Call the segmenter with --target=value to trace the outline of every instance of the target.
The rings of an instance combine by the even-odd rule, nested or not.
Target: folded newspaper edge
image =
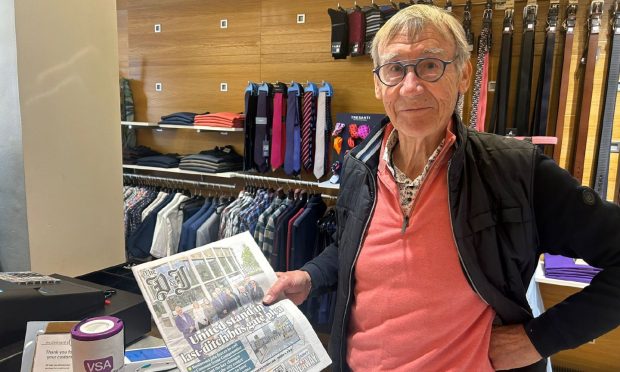
[[[263,295],[276,279],[276,275],[249,233],[241,234],[188,251],[135,266],[132,270],[158,328],[180,371],[198,372],[203,371],[320,371],[331,364],[331,360],[310,324],[301,311],[288,299],[267,307],[262,304]]]

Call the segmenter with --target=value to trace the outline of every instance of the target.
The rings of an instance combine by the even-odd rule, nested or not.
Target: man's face
[[[377,98],[382,100],[387,114],[395,128],[404,136],[422,138],[444,130],[454,110],[459,92],[464,94],[467,89],[471,72],[471,66],[468,61],[460,75],[454,63],[447,65],[443,76],[435,82],[427,82],[417,77],[412,68],[408,68],[406,77],[398,84],[392,87],[387,86],[380,82],[375,74],[375,94]],[[416,40],[411,42],[405,33],[398,34],[383,48],[378,49],[382,64],[392,61],[404,61],[427,57],[433,57],[448,61],[455,59],[455,43],[450,35],[445,35],[432,27],[426,27],[417,36]]]
[[[175,309],[175,311],[177,315],[181,315],[183,312],[182,308],[180,306],[176,306]]]

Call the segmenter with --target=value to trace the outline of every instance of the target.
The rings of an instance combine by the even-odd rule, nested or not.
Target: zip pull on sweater
[[[403,219],[403,222],[401,230],[401,235],[404,235],[409,224],[409,216],[407,215],[405,215]]]

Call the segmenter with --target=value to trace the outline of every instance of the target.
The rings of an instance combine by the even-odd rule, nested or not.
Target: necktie
[[[326,112],[327,106],[326,97],[326,92],[319,92],[317,104],[316,140],[316,145],[315,152],[313,173],[318,180],[325,174],[325,161],[326,137],[325,133],[327,124],[326,119]]]
[[[586,147],[587,143],[588,127],[593,91],[594,73],[596,62],[596,55],[598,47],[598,43],[603,5],[603,1],[598,1],[594,0],[591,4],[590,8],[589,29],[590,30],[587,48],[584,52],[587,56],[585,59],[585,68],[583,82],[579,120],[576,124],[577,130],[576,129],[577,137],[575,141],[572,174],[581,184],[583,177]],[[589,184],[589,177],[587,177],[586,184]]]
[[[314,97],[313,92],[309,91],[304,93],[302,106],[303,110],[302,117],[303,118],[302,125],[302,162],[304,169],[309,170],[307,171],[313,170],[313,145],[314,140],[313,131],[315,123],[314,104]]]
[[[254,163],[256,164],[258,171],[264,173],[269,169],[269,140],[268,135],[270,111],[269,92],[263,91],[259,91],[257,114],[255,121],[254,156]]]
[[[286,148],[284,164],[284,169],[285,173],[290,175],[298,173],[300,170],[300,132],[299,109],[299,99],[297,95],[297,89],[301,88],[296,87],[294,91],[289,88],[287,104],[286,127]]]
[[[531,86],[534,52],[535,28],[537,12],[537,5],[526,5],[524,10],[523,33],[517,85],[518,92],[517,93],[515,116],[513,127],[516,127],[516,134],[520,136],[527,136],[531,135],[529,125],[529,117],[531,93]]]
[[[559,102],[557,118],[555,130],[555,135],[557,139],[557,143],[554,147],[553,156],[554,160],[559,164],[562,144],[568,89],[570,82],[570,74],[572,55],[572,49],[574,37],[574,31],[576,23],[577,4],[569,4],[566,10],[566,16],[564,24],[566,35],[565,33],[562,73],[559,95]]]
[[[254,149],[253,145],[255,128],[254,124],[256,115],[257,105],[257,96],[246,90],[245,97],[245,110],[244,133],[244,165],[243,169],[246,171],[254,168],[254,159],[253,155]]]
[[[286,115],[286,103],[283,93],[277,92],[274,96],[274,104],[273,127],[272,131],[271,164],[272,170],[275,170],[283,165],[284,159],[284,154],[286,137],[285,126],[283,123],[283,116]]]
[[[601,131],[596,175],[595,180],[595,189],[605,201],[607,198],[607,187],[610,157],[610,151],[617,93],[617,84],[620,73],[620,9],[616,8],[612,25],[608,64],[608,71],[605,92],[603,111],[601,119],[601,123],[599,127]],[[619,184],[620,179],[616,177],[616,184]]]

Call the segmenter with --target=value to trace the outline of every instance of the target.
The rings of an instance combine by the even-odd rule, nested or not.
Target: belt
[[[487,0],[487,5],[484,11],[483,20],[483,26],[479,37],[476,68],[472,97],[472,101],[470,115],[470,128],[484,131],[484,126],[486,107],[486,96],[487,92],[486,85],[489,82],[484,82],[484,76],[488,76],[488,62],[488,57],[492,41],[491,40],[492,3]]]
[[[463,16],[463,20],[462,24],[468,45],[467,49],[470,52],[472,52],[474,48],[474,35],[471,29],[471,25],[472,21],[471,14],[472,4],[470,0],[467,0],[465,6]],[[455,111],[462,120],[463,118],[463,110],[465,103],[465,96],[460,94],[456,103]],[[465,122],[465,120],[462,121]]]
[[[599,127],[600,135],[595,181],[594,188],[601,198],[607,200],[607,192],[611,142],[618,82],[620,74],[620,17],[619,0],[615,0],[614,7],[609,52],[610,50],[607,69],[608,73],[606,83],[603,111]],[[617,178],[616,184],[619,183]]]
[[[554,160],[559,164],[562,145],[568,90],[570,82],[570,71],[572,59],[572,50],[574,35],[574,30],[576,23],[577,4],[568,4],[566,11],[566,18],[563,26],[566,32],[565,37],[562,67],[561,82],[559,93],[559,102],[556,126],[555,129],[555,135],[557,138],[557,144],[554,146],[553,155]]]
[[[531,93],[531,85],[533,65],[534,51],[535,28],[538,6],[535,4],[529,4],[524,7],[523,14],[523,31],[517,88],[517,96],[515,108],[515,117],[513,126],[517,128],[517,136],[530,136],[529,123],[529,117]]]
[[[583,53],[587,56],[580,61],[585,64],[579,120],[576,124],[576,136],[572,166],[572,175],[580,182],[582,182],[584,170],[584,165],[588,131],[588,127],[593,89],[594,73],[596,62],[598,43],[603,5],[603,1],[595,0],[590,3],[588,24],[589,34],[587,49]]]
[[[498,72],[497,76],[493,106],[490,119],[488,132],[494,133],[502,136],[506,134],[507,106],[508,108],[510,81],[512,44],[513,38],[513,21],[514,9],[506,9],[503,24],[503,31]]]
[[[548,12],[546,33],[543,51],[544,58],[541,61],[534,111],[532,123],[533,127],[532,132],[534,136],[546,136],[549,111],[549,103],[551,87],[554,58],[553,52],[555,47],[555,40],[559,11],[559,4],[551,4]]]

